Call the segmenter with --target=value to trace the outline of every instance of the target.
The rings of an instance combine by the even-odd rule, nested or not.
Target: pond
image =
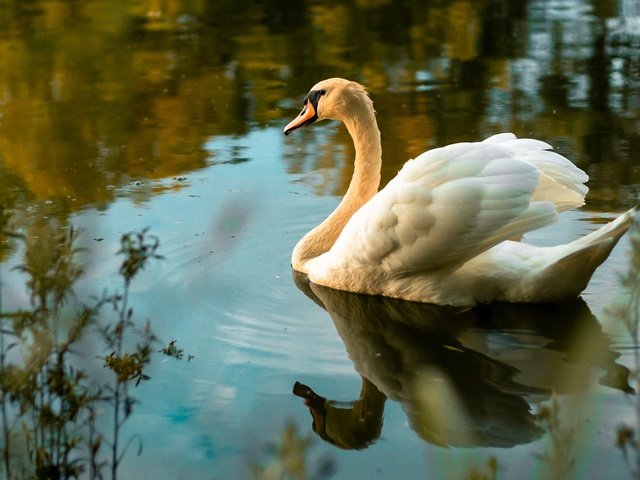
[[[346,190],[353,169],[351,140],[343,127],[327,121],[284,138],[282,128],[298,113],[307,90],[321,79],[338,76],[357,80],[368,88],[377,112],[383,141],[383,185],[391,179],[405,161],[430,148],[460,141],[474,141],[504,131],[547,141],[589,174],[587,205],[562,215],[562,222],[528,234],[530,243],[548,245],[574,240],[637,203],[640,184],[640,3],[635,0],[423,1],[115,0],[0,2],[0,191],[11,195],[14,228],[31,238],[76,228],[85,270],[74,296],[83,300],[120,287],[117,253],[123,233],[146,229],[159,238],[162,260],[150,262],[132,284],[129,299],[137,320],[150,320],[156,335],[166,341],[174,339],[190,360],[156,359],[147,370],[150,377],[132,392],[138,401],[122,435],[142,440],[142,454],[131,447],[120,466],[120,478],[251,478],[253,464],[267,468],[263,478],[279,478],[277,446],[297,452],[309,437],[305,467],[318,478],[359,479],[438,479],[497,473],[499,478],[632,478],[637,474],[634,451],[626,457],[617,445],[623,424],[633,429],[638,423],[636,400],[629,392],[637,386],[637,342],[607,309],[629,297],[619,278],[632,264],[628,235],[620,242],[580,299],[552,305],[525,306],[493,305],[463,311],[343,293],[311,285],[291,270],[290,254],[298,239],[330,213]],[[0,250],[1,307],[6,312],[29,306],[21,243],[5,241]]]

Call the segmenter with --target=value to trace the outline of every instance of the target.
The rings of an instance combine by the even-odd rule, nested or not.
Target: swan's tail
[[[606,243],[610,244],[607,253],[613,248],[624,233],[629,229],[632,224],[638,207],[634,207],[597,230],[581,238],[574,241],[569,244],[579,248],[586,246],[590,246],[596,244]]]
[[[557,255],[542,272],[542,282],[547,281],[555,285],[561,284],[562,292],[554,292],[561,297],[578,296],[586,287],[595,270],[609,255],[611,251],[625,232],[629,229],[633,222],[637,208],[635,207],[595,231],[566,245],[555,247]],[[562,278],[564,282],[557,282],[557,278]]]

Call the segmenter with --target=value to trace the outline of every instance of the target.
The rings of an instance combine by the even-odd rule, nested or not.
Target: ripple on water
[[[349,371],[350,365],[346,358],[343,344],[336,335],[333,325],[324,312],[295,287],[289,260],[290,252],[299,232],[290,235],[288,230],[293,221],[273,222],[269,230],[264,227],[258,216],[254,217],[222,251],[212,248],[219,234],[215,231],[186,239],[188,243],[168,246],[170,262],[169,271],[165,276],[181,292],[182,302],[190,306],[191,314],[200,318],[193,335],[206,335],[211,350],[225,350],[215,356],[227,364],[250,364],[254,366],[299,371],[313,371],[320,360],[323,364],[323,370],[329,373]]]

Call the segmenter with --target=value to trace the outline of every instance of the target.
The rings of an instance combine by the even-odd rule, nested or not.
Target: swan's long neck
[[[305,263],[314,258],[328,251],[333,245],[346,224],[355,212],[376,194],[380,183],[381,157],[381,148],[380,135],[373,108],[369,99],[365,95],[357,101],[350,102],[347,109],[348,113],[343,120],[353,140],[355,148],[355,160],[354,173],[347,191],[338,207],[318,226],[305,235],[295,247],[292,256],[292,265],[295,270],[306,273]]]

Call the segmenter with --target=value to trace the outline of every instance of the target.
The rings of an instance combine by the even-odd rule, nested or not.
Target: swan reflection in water
[[[560,394],[587,389],[595,375],[600,384],[628,392],[632,391],[628,382],[629,370],[614,362],[619,355],[611,350],[609,338],[603,333],[598,322],[582,299],[539,305],[495,304],[468,309],[452,308],[357,294],[327,288],[308,282],[305,275],[294,272],[295,283],[305,294],[329,313],[357,372],[362,376],[362,388],[358,400],[342,403],[324,398],[302,383],[295,382],[293,393],[303,398],[312,415],[314,431],[323,439],[343,449],[362,449],[374,442],[381,434],[386,398],[400,403],[416,433],[430,443],[443,446],[472,447],[509,447],[535,440],[543,433],[531,404],[549,399],[553,391]]]

